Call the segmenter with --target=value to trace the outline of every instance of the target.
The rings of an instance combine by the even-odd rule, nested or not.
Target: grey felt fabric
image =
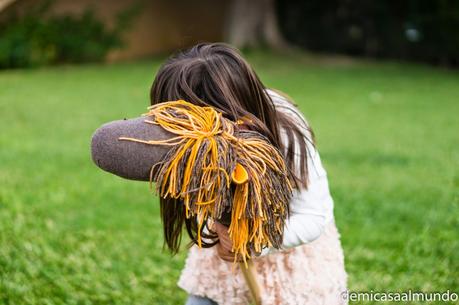
[[[146,123],[143,121],[148,117],[140,117],[132,119],[114,121],[103,125],[96,130],[92,138],[91,147],[92,158],[97,166],[106,171],[127,179],[135,180],[148,181],[151,168],[154,164],[162,160],[169,148],[168,146],[146,144],[119,140],[118,137],[130,137],[145,140],[157,140],[171,138],[173,135],[159,126]]]

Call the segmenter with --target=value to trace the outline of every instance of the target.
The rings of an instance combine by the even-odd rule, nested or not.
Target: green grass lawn
[[[175,286],[187,251],[173,257],[162,251],[162,234],[157,200],[149,193],[147,184],[126,181],[101,171],[91,163],[89,147],[92,132],[104,122],[137,115],[145,111],[148,101],[148,90],[160,61],[154,60],[126,64],[61,67],[33,70],[0,72],[0,301],[4,304],[181,304],[187,296]],[[316,133],[319,150],[328,173],[335,202],[335,217],[343,239],[350,290],[398,291],[415,290],[434,291],[459,290],[459,73],[409,64],[330,60],[300,55],[284,56],[256,52],[247,55],[266,85],[285,91],[294,98],[308,118]]]

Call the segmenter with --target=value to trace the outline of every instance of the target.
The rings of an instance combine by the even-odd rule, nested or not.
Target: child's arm
[[[159,162],[168,151],[168,147],[160,145],[154,146],[136,142],[119,140],[120,137],[129,137],[138,139],[153,140],[169,139],[173,135],[159,126],[145,123],[145,121],[149,117],[140,117],[134,119],[114,121],[106,124],[97,129],[92,138],[91,148],[92,158],[97,166],[106,171],[127,179],[136,180],[149,181],[150,171],[153,165]]]
[[[290,117],[295,124],[301,128],[305,136],[308,140],[306,142],[308,154],[308,189],[303,189],[295,191],[294,195],[290,202],[290,216],[287,220],[284,229],[284,233],[283,248],[287,249],[311,242],[318,238],[323,232],[326,226],[333,218],[333,201],[329,191],[327,174],[323,166],[318,152],[316,148],[312,143],[312,136],[306,120],[299,110],[289,102],[282,96],[271,90],[266,91],[272,98],[277,110],[282,112]],[[281,138],[285,146],[288,146],[288,137],[283,134],[285,132],[281,127]],[[297,144],[295,153],[297,157],[295,163],[300,164],[299,155],[298,146]],[[269,248],[263,251],[261,255],[277,251]]]

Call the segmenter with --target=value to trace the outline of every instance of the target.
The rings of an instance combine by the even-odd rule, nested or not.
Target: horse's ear
[[[164,156],[169,150],[168,146],[155,146],[128,141],[119,140],[120,137],[130,137],[145,140],[162,140],[172,137],[172,134],[168,132],[159,126],[145,123],[146,117],[141,117],[133,119],[115,121],[105,124],[95,131],[92,137],[91,146],[92,159],[97,166],[106,171],[124,178],[134,180],[149,181],[152,166],[162,160]]]

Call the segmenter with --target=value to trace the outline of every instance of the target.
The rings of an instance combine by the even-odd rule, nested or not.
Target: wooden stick
[[[256,271],[254,267],[253,262],[250,260],[247,261],[247,266],[242,262],[239,263],[240,268],[243,274],[252,296],[252,298],[255,303],[255,305],[261,305],[261,289],[257,281],[256,275]]]

